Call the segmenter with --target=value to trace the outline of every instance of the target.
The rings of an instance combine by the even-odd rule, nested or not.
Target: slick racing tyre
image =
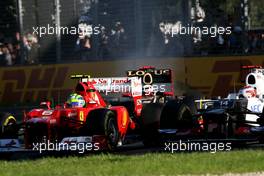
[[[160,124],[160,128],[163,129],[173,129],[184,128],[188,128],[192,127],[193,122],[192,115],[193,115],[190,107],[188,106],[184,103],[180,101],[174,100],[170,100],[172,101],[167,102],[161,114]]]
[[[196,114],[197,114],[197,109],[195,104],[195,100],[200,98],[196,97],[190,96],[186,96],[182,101],[187,107],[188,105],[188,107],[190,111],[193,115]]]
[[[9,113],[0,113],[0,134],[1,138],[12,138],[17,137],[17,129],[16,120],[14,116]]]
[[[117,125],[116,116],[114,112],[108,109],[95,109],[89,113],[87,118],[86,121],[86,125],[85,129],[89,134],[90,135],[105,135],[107,140],[108,149],[110,150],[114,150],[118,144],[119,138],[118,126]]]
[[[142,116],[141,119],[142,120],[141,125],[141,131],[144,145],[147,147],[149,147],[158,146],[160,143],[160,136],[158,130],[159,130],[160,120],[160,116],[163,108],[163,104],[159,103],[152,103],[148,104],[145,104],[142,109],[141,116]]]

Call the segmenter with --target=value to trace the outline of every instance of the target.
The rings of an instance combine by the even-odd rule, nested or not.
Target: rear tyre
[[[116,147],[118,143],[119,139],[119,135],[117,123],[115,113],[112,111],[108,109],[98,109],[91,111],[88,115],[88,116],[86,120],[86,125],[85,130],[91,135],[105,135],[107,140],[108,149],[110,150],[114,150]]]
[[[187,106],[188,106],[188,107],[190,111],[193,115],[196,114],[197,114],[197,109],[195,104],[195,100],[198,99],[200,99],[192,96],[188,96],[186,97],[181,101]]]
[[[141,131],[142,133],[143,142],[146,147],[150,147],[157,146],[160,144],[160,138],[159,131],[158,131],[160,127],[160,116],[163,108],[163,104],[157,103],[152,103],[144,105],[141,113],[142,119]]]
[[[189,106],[188,106],[184,103],[180,101],[174,100],[170,100],[172,101],[167,102],[161,114],[160,124],[160,128],[163,129],[175,129],[182,128],[186,129],[189,128],[193,126],[192,111]]]
[[[8,113],[0,113],[0,136],[3,138],[16,138],[17,136],[17,128],[16,119],[12,114]]]

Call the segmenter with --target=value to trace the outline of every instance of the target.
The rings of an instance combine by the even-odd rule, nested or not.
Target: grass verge
[[[166,153],[155,153],[140,155],[125,155],[103,154],[80,157],[66,157],[56,158],[50,157],[33,160],[5,161],[0,161],[0,175],[3,176],[20,176],[18,175],[29,176],[33,175],[36,176],[41,175],[45,176],[52,175],[68,176],[78,175],[80,176],[93,175],[160,175],[197,174],[212,174],[235,173],[240,173],[264,171],[264,150],[242,150],[240,151],[210,153],[201,153],[197,152],[191,153],[176,153],[172,154]]]

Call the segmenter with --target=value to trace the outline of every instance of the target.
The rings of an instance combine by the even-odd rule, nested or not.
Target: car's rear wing
[[[95,88],[98,91],[102,94],[106,95],[113,94],[120,94],[129,95],[133,97],[142,96],[142,83],[141,78],[137,77],[109,77],[93,78],[89,75],[75,74],[76,75],[71,75],[71,79],[77,79],[81,82],[90,82]]]
[[[172,96],[174,95],[174,88],[171,69],[155,69],[154,67],[147,66],[134,70],[127,70],[127,77],[111,77],[93,78],[88,75],[72,75],[71,78],[74,79],[78,79],[83,82],[87,82],[88,81],[92,83],[99,92],[106,95],[120,93],[126,94],[130,94],[134,97],[135,96],[146,96],[150,95],[151,96],[157,92],[162,93],[165,95]]]
[[[87,79],[93,84],[96,89],[97,90],[102,94],[108,95],[109,94],[116,94],[120,93],[125,95],[131,95],[132,97],[141,96],[142,96],[142,85],[141,78],[135,77],[105,77],[103,78],[91,78]]]
[[[130,77],[138,77],[142,79],[143,93],[145,95],[146,95],[150,92],[159,92],[164,94],[165,95],[173,96],[174,94],[174,86],[172,76],[172,70],[170,69],[157,69],[153,67],[149,66],[145,66],[145,67],[140,68],[137,70],[128,70],[127,72],[127,76]]]

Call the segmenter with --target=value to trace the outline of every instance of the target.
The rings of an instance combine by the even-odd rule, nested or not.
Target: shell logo
[[[128,115],[127,111],[123,111],[122,125],[122,127],[126,127],[128,120]]]
[[[80,111],[80,121],[82,121],[83,123],[84,119],[84,112],[82,111]]]

